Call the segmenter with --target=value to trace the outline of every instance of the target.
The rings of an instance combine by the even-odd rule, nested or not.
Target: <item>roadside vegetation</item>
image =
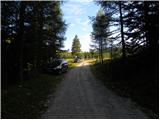
[[[156,1],[130,1],[132,2],[124,1],[97,1],[96,3],[102,7],[98,12],[96,16],[91,17],[92,25],[93,30],[91,34],[92,38],[92,50],[97,52],[98,54],[99,61],[96,61],[96,64],[92,66],[93,73],[105,84],[107,88],[111,88],[114,91],[123,96],[131,98],[135,102],[148,110],[143,109],[153,118],[159,118],[159,66],[159,32],[158,34],[159,25],[158,18],[159,14],[158,9],[160,4]],[[111,58],[105,61],[104,52],[108,52]]]
[[[46,74],[40,73],[42,74],[37,75],[33,78],[29,80],[24,81],[23,84],[24,85],[14,84],[12,85],[7,88],[8,89],[4,88],[2,90],[2,114],[2,118],[9,119],[13,118],[17,119],[18,118],[19,119],[24,118],[22,119],[28,118],[26,119],[34,118],[38,118],[47,110],[49,102],[46,100],[49,100],[50,95],[54,95],[54,93],[56,90],[57,85],[60,83],[65,75],[65,73],[61,74],[62,75],[50,74]],[[70,70],[76,67],[80,62],[78,62],[74,63],[74,59],[65,59],[68,61],[69,69]]]
[[[93,65],[92,67],[92,71],[107,87],[112,89],[122,96],[131,98],[143,107],[152,111],[147,112],[154,118],[158,118],[159,112],[159,67],[159,6],[159,2],[157,1],[95,1],[95,4],[100,5],[101,8],[96,15],[90,18],[93,30],[91,33],[92,42],[90,46],[91,47],[89,52],[82,52],[80,41],[76,32],[72,44],[72,48],[67,50],[62,50],[66,38],[65,33],[68,26],[66,22],[63,18],[63,14],[61,9],[61,5],[66,3],[62,1],[41,1],[37,2],[33,1],[28,2],[26,1],[2,1],[1,4],[2,11],[1,12],[2,25],[1,29],[2,37],[2,74],[1,80],[2,86],[2,118],[36,118],[47,108],[46,101],[49,95],[55,91],[57,85],[62,79],[64,74],[60,75],[56,75],[42,74],[43,69],[47,63],[56,58],[63,58],[68,60],[69,69],[76,67],[80,62],[73,63],[75,58],[82,59],[93,59],[88,61]]]
[[[159,90],[158,73],[158,68],[155,63],[151,63],[145,56],[140,56],[136,57],[129,57],[125,60],[119,59],[115,59],[111,61],[110,59],[106,60],[104,60],[104,64],[92,62],[91,70],[97,78],[98,79],[102,81],[106,87],[112,90],[122,97],[125,97],[130,98],[138,104],[138,106],[141,106],[141,109],[145,111],[151,118],[158,118],[159,112],[159,95],[158,88]],[[144,57],[146,58],[144,62]]]
[[[82,59],[80,62],[74,62],[74,59],[66,59],[68,62],[69,70],[75,68],[81,61],[82,63]]]
[[[65,32],[67,28],[67,25],[63,18],[61,7],[62,2],[58,1],[41,1],[37,2],[31,1],[30,2],[24,1],[3,1],[1,4],[1,12],[2,26],[1,30],[2,36],[2,78],[1,76],[2,88],[1,102],[2,108],[2,118],[24,118],[39,118],[41,114],[47,107],[46,101],[49,95],[55,91],[57,85],[62,79],[63,75],[51,75],[42,73],[43,69],[48,62],[53,59],[58,57],[58,53],[62,50],[61,49],[64,45],[65,36]]]
[[[55,76],[47,74],[40,74],[38,77],[24,82],[23,86],[19,85],[16,85],[12,86],[8,89],[2,89],[1,94],[2,97],[1,102],[2,102],[1,106],[2,112],[1,114],[3,119],[26,119],[40,118],[41,114],[46,111],[48,107],[48,101],[47,101],[51,94],[52,96],[53,94],[53,93],[56,89],[57,86],[61,81],[63,77],[63,75],[57,75]]]

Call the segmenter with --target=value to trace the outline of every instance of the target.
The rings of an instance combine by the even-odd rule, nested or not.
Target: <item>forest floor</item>
[[[64,73],[60,75],[45,74],[41,73],[40,74],[29,80],[25,80],[23,83],[23,85],[18,85],[20,84],[16,83],[4,89],[3,88],[1,92],[2,104],[2,118],[7,118],[14,119],[12,118],[18,119],[22,119],[39,118],[39,117],[48,107],[48,97],[49,97],[51,93],[53,98],[54,93],[56,90],[57,85],[59,84],[67,73]],[[73,63],[73,59],[68,59],[70,60],[67,60],[69,64],[69,70],[70,70],[76,67],[79,63]]]
[[[139,61],[136,63],[137,60],[130,59],[129,62],[123,63],[123,61],[119,60],[111,62],[110,60],[106,60],[105,59],[104,64],[96,63],[93,61],[89,62],[92,64],[91,69],[96,78],[102,82],[105,87],[113,91],[117,94],[122,97],[131,99],[133,101],[138,105],[136,106],[140,106],[141,110],[143,110],[150,118],[155,119],[159,118],[159,93],[159,89],[158,84],[159,86],[156,69],[154,66],[156,65],[150,65],[153,67],[149,67],[149,64],[147,65],[143,65],[146,64],[145,62],[141,63]]]
[[[58,83],[59,84],[60,83],[63,77],[63,75],[56,75],[44,74],[40,74],[40,75],[33,79],[24,81],[23,86],[21,85],[13,85],[6,89],[2,89],[1,94],[1,110],[2,110],[1,114],[3,119],[32,119],[39,118],[39,117],[48,107],[47,100],[50,94],[55,92]]]
[[[48,98],[48,103],[49,107],[47,111],[42,114],[41,118],[48,118],[52,119],[57,118],[55,119],[62,118],[92,118],[90,119],[99,118],[105,118],[103,119],[110,118],[122,118],[120,119],[127,118],[133,118],[131,119],[138,118],[148,118],[148,116],[143,112],[141,110],[134,102],[127,98],[124,98],[119,96],[112,91],[108,89],[103,85],[101,81],[97,80],[93,75],[90,69],[89,62],[83,61],[76,68],[72,69],[66,74],[65,75],[63,80],[57,87],[56,93],[55,94],[51,94],[49,100]]]

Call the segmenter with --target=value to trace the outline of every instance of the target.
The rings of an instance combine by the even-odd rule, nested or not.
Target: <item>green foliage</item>
[[[159,35],[158,30],[159,23],[158,20],[159,12],[158,7],[159,9],[159,5],[158,1],[122,1],[99,1],[95,3],[97,3],[101,5],[101,6],[105,11],[106,16],[110,16],[110,21],[112,25],[115,29],[112,34],[114,34],[113,41],[117,41],[115,42],[119,44],[118,39],[123,36],[123,41],[121,38],[122,50],[122,54],[131,55],[137,54],[140,52],[144,51],[144,49],[148,49],[151,53],[153,56],[153,54],[157,54],[158,48],[158,40],[159,42],[158,35]],[[119,27],[124,27],[124,29],[119,29]]]
[[[84,52],[83,55],[84,59],[88,59],[93,58],[95,57],[95,53],[94,55],[90,52]]]
[[[113,59],[110,61],[104,62],[104,64],[96,64],[92,69],[98,78],[103,81],[106,86],[112,89],[119,94],[123,96],[131,98],[143,107],[148,108],[147,112],[151,115],[151,118],[158,118],[159,111],[158,107],[159,101],[158,88],[159,90],[158,80],[159,82],[158,73],[158,66],[159,62],[158,58],[159,38],[158,40],[159,32],[158,28],[159,26],[158,18],[159,14],[159,2],[157,1],[99,1],[95,3],[99,3],[105,12],[105,16],[110,16],[110,23],[114,31],[110,34],[112,34],[112,44],[108,47],[107,45],[107,52],[111,51],[111,55]],[[126,55],[125,59],[121,59],[121,56],[124,56],[125,53]]]
[[[159,12],[159,8],[158,10],[159,5],[158,1],[139,1],[135,1],[133,2],[129,2],[125,7],[124,5],[124,9],[127,13],[129,13],[124,15],[124,25],[128,28],[125,32],[127,44],[127,50],[129,55],[137,54],[137,53],[142,51],[142,50],[147,48],[150,52],[151,51],[153,55],[157,50],[159,38],[158,39],[159,32],[158,34],[159,19],[158,21]]]
[[[73,57],[72,56],[71,52],[70,52],[67,50],[60,50],[62,51],[58,51],[57,56],[60,58],[68,59]]]
[[[78,36],[76,35],[73,40],[72,45],[72,55],[79,55],[79,54],[81,51],[81,46]]]
[[[63,47],[63,43],[66,37],[64,37],[67,26],[63,19],[63,15],[60,7],[61,3],[60,1],[2,1],[2,13],[1,11],[2,20],[1,25],[2,23],[2,65],[3,63],[2,69],[3,73],[2,79],[3,83],[7,84],[14,80],[10,79],[15,78],[15,81],[22,79],[26,76],[23,76],[24,72],[28,71],[32,72],[32,70],[29,70],[27,62],[33,65],[32,69],[40,69],[51,57],[53,58],[57,56],[57,52]]]
[[[106,46],[109,35],[110,35],[109,30],[109,20],[105,14],[103,10],[99,10],[101,11],[98,11],[97,16],[96,16],[94,20],[93,18],[93,26],[92,24],[93,30],[92,35],[92,39],[93,45],[94,43],[96,47],[97,45],[98,52],[99,50],[101,62],[103,62],[103,51],[105,46]]]

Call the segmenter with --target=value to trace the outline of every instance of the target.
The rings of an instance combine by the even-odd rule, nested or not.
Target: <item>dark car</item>
[[[74,63],[79,62],[80,62],[81,59],[79,58],[75,58],[74,61]]]
[[[47,64],[46,71],[49,73],[56,73],[60,74],[64,72],[67,72],[68,68],[68,62],[66,60],[62,59],[56,59],[51,62]]]

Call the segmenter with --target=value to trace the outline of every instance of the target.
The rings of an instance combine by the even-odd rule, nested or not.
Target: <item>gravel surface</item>
[[[100,81],[96,80],[92,73],[91,74],[90,68],[87,62],[83,61],[85,62],[80,63],[79,66],[69,71],[66,75],[64,79],[57,89],[57,93],[56,91],[54,98],[51,94],[51,96],[49,100],[49,109],[42,116],[42,118],[51,119],[65,119],[72,118],[79,119],[77,118],[83,119],[87,118],[94,119],[94,118],[101,119],[101,118],[106,119],[113,119],[111,118],[118,119],[122,119],[126,118],[129,119],[133,119],[137,118],[139,119],[144,118],[142,119],[148,118],[146,114],[141,111],[138,106],[135,105],[131,100],[124,98],[121,97],[117,95],[113,92],[105,87]]]

